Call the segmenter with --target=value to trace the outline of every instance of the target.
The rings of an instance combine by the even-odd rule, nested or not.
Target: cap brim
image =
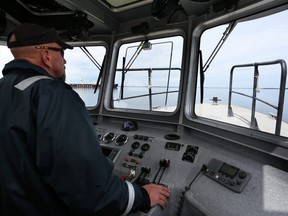
[[[46,27],[35,24],[23,23],[15,28],[12,32],[8,34],[7,39],[7,44],[9,48],[21,47],[26,46],[39,45],[49,43],[54,43],[54,42],[58,44],[64,49],[73,49],[73,47],[66,43],[61,40],[60,39],[55,29],[53,28],[46,28]],[[12,41],[10,41],[12,35],[15,35],[16,40]]]
[[[70,45],[62,41],[58,41],[57,43],[64,49],[72,49],[74,48]]]

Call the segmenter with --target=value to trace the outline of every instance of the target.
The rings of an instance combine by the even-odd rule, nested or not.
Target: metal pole
[[[152,80],[151,82],[152,69],[150,69],[152,68],[148,69],[148,82],[149,96],[149,108],[151,112],[152,110]]]
[[[258,69],[258,65],[255,65],[254,68],[254,74],[253,91],[252,103],[251,118],[250,127],[254,129],[258,129],[257,121],[255,117],[256,103],[258,82],[259,73]]]
[[[232,106],[231,108],[232,93],[233,76],[233,72],[235,67],[233,66],[231,69],[230,73],[230,77],[229,90],[228,106],[228,117],[232,117],[233,115]]]

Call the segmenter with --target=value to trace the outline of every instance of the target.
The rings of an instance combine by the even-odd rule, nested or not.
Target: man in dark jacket
[[[103,154],[97,138],[96,132],[89,115],[83,102],[77,94],[60,79],[65,75],[65,67],[64,50],[73,48],[60,40],[55,30],[32,24],[21,24],[7,37],[7,43],[15,59],[4,66],[3,77],[0,81],[0,116],[1,120],[0,129],[0,216],[46,216],[103,215],[108,216],[125,215],[132,211],[144,210],[157,205],[166,207],[170,191],[162,186],[150,184],[143,187],[122,180],[113,173],[113,165]]]

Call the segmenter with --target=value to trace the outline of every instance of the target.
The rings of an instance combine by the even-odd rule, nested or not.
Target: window
[[[88,47],[76,47],[72,50],[65,50],[65,58],[67,62],[65,66],[66,66],[66,83],[70,85],[79,95],[85,103],[86,107],[96,106],[98,101],[100,82],[96,92],[95,91],[96,84],[100,71],[106,51],[105,47],[101,46],[90,46]]]
[[[115,88],[113,92],[113,104],[114,108],[121,108],[141,110],[151,111],[174,112],[177,106],[179,94],[183,45],[183,38],[179,36],[175,36],[173,37],[165,38],[126,44],[123,44],[120,48],[114,84]]]
[[[202,68],[204,72],[203,86],[201,86],[201,78],[198,79],[197,96],[195,110],[196,115],[219,121],[269,133],[288,137],[288,95],[286,78],[283,76],[285,66],[288,61],[288,45],[287,41],[288,35],[288,10],[279,13],[252,20],[241,21],[219,26],[205,31],[201,37],[200,48],[202,52],[203,62]],[[201,87],[204,93],[202,105],[201,103]],[[224,42],[218,51],[216,48],[220,43]],[[198,71],[201,75],[201,64]],[[286,86],[282,84],[286,82]]]
[[[2,70],[7,63],[14,59],[14,58],[11,53],[9,48],[5,45],[0,45],[0,67],[1,71],[0,74],[0,78],[2,78],[3,77]]]

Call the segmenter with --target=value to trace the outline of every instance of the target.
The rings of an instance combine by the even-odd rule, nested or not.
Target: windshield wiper
[[[126,59],[127,58],[123,57],[122,67],[122,71],[121,84],[120,95],[120,99],[123,99],[124,92],[124,88],[125,74],[125,63]]]
[[[199,50],[200,66],[200,72],[199,70],[200,76],[200,101],[201,105],[203,103],[204,93],[204,85],[205,75],[203,69],[203,63],[202,52],[203,51]]]
[[[214,49],[204,65],[203,67],[203,62],[202,53],[200,49],[199,51],[200,65],[200,69],[199,74],[200,72],[200,101],[201,105],[203,103],[204,93],[204,88],[205,74],[204,74],[209,67],[215,57],[219,51],[222,46],[225,42],[232,31],[236,25],[236,21],[232,21],[234,22],[230,22],[230,23],[224,32],[222,37]]]
[[[120,94],[120,98],[123,99],[124,91],[124,85],[125,75],[132,65],[137,58],[140,53],[143,49],[143,45],[144,41],[142,41],[137,48],[132,56],[128,62],[126,66],[125,66],[127,55],[127,51],[129,47],[126,49],[125,57],[123,57],[122,71],[121,84]]]
[[[100,81],[102,77],[103,69],[104,64],[106,55],[105,55],[103,59],[102,66],[101,66],[88,50],[86,47],[79,47],[91,61],[99,70],[100,71],[98,77],[97,81],[95,86],[94,93],[95,94],[99,85]]]
[[[101,66],[97,61],[87,49],[86,47],[79,47],[86,55],[96,67],[100,70],[101,68]]]
[[[209,67],[211,63],[217,54],[224,43],[227,39],[230,34],[236,25],[236,21],[232,21],[234,22],[230,22],[230,23],[224,32],[222,37],[216,46],[207,60],[203,67],[203,72],[205,72]]]
[[[102,78],[103,71],[105,59],[106,59],[106,55],[104,55],[104,56],[101,68],[100,69],[100,70],[97,81],[95,86],[94,93],[95,94],[100,83],[100,81]]]

